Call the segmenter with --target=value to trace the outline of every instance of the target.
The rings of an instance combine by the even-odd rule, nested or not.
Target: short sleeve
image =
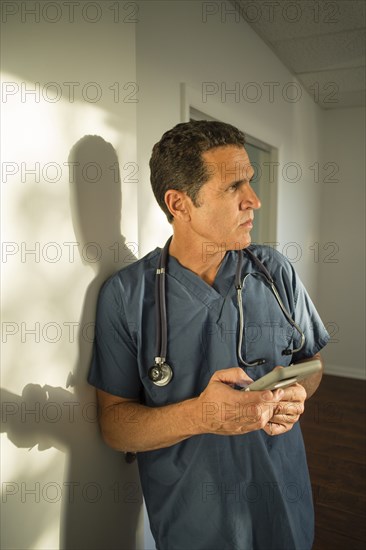
[[[117,274],[107,281],[101,289],[98,299],[92,361],[88,377],[88,382],[97,388],[114,395],[125,398],[140,399],[141,385],[138,369],[136,347],[129,330],[122,299],[123,293],[123,288]]]
[[[320,351],[329,341],[330,337],[311,299],[299,277],[293,269],[293,275],[295,280],[294,299],[294,319],[305,335],[305,343],[302,349],[293,355],[293,362],[295,363],[305,359],[311,357]]]

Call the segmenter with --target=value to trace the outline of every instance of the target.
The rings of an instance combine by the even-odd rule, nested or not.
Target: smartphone
[[[321,360],[313,360],[282,368],[276,369],[272,371],[250,384],[241,391],[253,391],[274,390],[280,388],[284,388],[304,379],[313,374],[321,371]]]

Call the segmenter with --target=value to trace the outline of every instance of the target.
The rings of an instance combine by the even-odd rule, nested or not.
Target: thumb
[[[244,371],[244,370],[239,367],[234,367],[217,371],[216,371],[211,380],[219,381],[223,383],[230,384],[235,384],[243,387],[247,385],[253,381]]]

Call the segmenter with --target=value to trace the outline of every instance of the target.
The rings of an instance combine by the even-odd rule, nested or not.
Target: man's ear
[[[174,218],[174,220],[178,220],[186,222],[190,220],[189,198],[185,192],[173,189],[169,189],[165,194],[164,199],[167,206],[171,214]]]

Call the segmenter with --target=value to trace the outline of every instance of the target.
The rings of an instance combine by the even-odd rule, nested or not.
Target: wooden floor
[[[365,464],[366,460],[365,431],[365,396],[366,382],[357,380],[326,375],[316,393],[307,403],[301,422],[306,448],[314,498],[316,525],[316,532],[313,550],[357,550],[366,548],[366,528]]]

